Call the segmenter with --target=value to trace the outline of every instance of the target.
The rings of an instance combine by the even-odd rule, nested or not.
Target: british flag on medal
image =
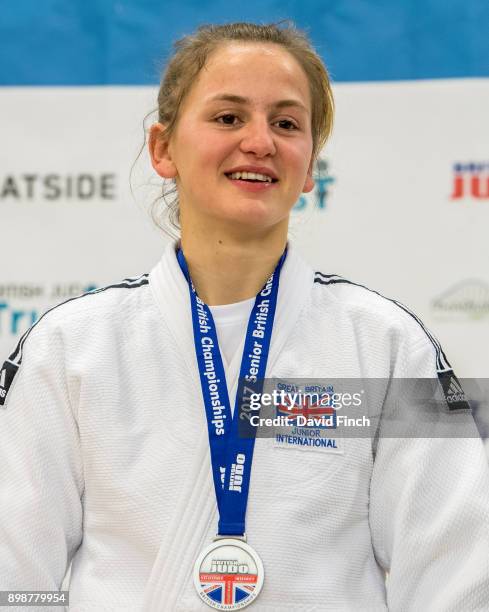
[[[235,538],[221,538],[202,551],[195,564],[194,573],[194,584],[201,599],[210,607],[221,610],[237,610],[246,607],[256,599],[263,585],[264,575],[263,565],[257,553],[247,544],[243,541]]]

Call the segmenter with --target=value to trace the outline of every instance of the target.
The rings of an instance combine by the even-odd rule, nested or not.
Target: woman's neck
[[[275,227],[259,236],[244,235],[242,230],[235,235],[227,228],[225,232],[216,227],[212,230],[198,231],[193,227],[191,232],[186,232],[182,226],[181,244],[193,283],[200,298],[208,305],[217,305],[235,303],[256,296],[274,270],[285,248],[287,239],[287,219],[282,227]]]

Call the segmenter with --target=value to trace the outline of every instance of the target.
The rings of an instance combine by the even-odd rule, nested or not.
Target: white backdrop
[[[416,312],[439,338],[459,377],[489,377],[488,351],[489,339],[489,155],[486,147],[489,140],[489,79],[453,79],[449,80],[343,84],[335,85],[337,113],[334,135],[320,157],[327,163],[327,192],[320,207],[319,187],[294,211],[291,234],[309,260],[322,272],[340,274],[403,302]],[[129,187],[130,170],[142,143],[142,118],[155,107],[156,87],[28,88],[2,88],[0,99],[2,142],[0,156],[0,357],[7,357],[17,338],[46,308],[90,288],[148,271],[163,251],[165,236],[152,225],[147,209],[159,192],[145,152],[138,161],[133,175],[134,198]],[[465,190],[463,197],[453,198],[455,177]]]

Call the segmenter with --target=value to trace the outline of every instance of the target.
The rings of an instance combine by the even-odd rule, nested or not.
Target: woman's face
[[[264,229],[284,221],[301,193],[311,191],[314,185],[311,175],[311,159],[313,146],[311,130],[311,103],[307,76],[295,58],[280,46],[273,44],[230,43],[219,47],[210,57],[183,102],[176,127],[161,163],[153,156],[153,166],[163,176],[177,180],[183,230],[187,221],[224,221]],[[239,176],[239,171],[252,172],[262,176]],[[263,181],[264,176],[272,178],[273,182]]]

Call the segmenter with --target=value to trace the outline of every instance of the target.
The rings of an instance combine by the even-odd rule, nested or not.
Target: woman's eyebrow
[[[219,94],[209,99],[208,102],[221,101],[226,101],[246,105],[251,103],[250,99],[245,97],[239,96],[234,94],[222,93],[224,94]],[[276,102],[271,105],[274,108],[292,107],[296,107],[308,112],[308,110],[300,101],[293,99],[285,99]]]

